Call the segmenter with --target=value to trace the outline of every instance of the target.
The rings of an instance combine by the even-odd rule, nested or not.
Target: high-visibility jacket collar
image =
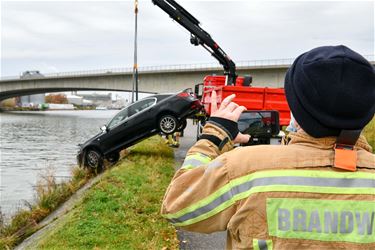
[[[295,144],[306,145],[310,147],[312,147],[322,149],[333,149],[336,141],[337,137],[331,137],[315,138],[309,135],[304,131],[300,129],[297,133],[292,132],[288,135],[290,139],[289,145]],[[358,140],[355,146],[356,149],[363,149],[369,152],[372,152],[372,148],[368,143],[366,139],[363,135],[361,135]]]

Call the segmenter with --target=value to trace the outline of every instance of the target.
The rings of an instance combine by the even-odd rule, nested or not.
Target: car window
[[[148,99],[142,100],[136,103],[135,103],[129,107],[129,117],[130,117],[137,113],[142,111],[156,103],[156,98],[152,98]]]
[[[121,111],[109,122],[108,127],[110,129],[114,127],[120,123],[121,121],[125,120],[128,116],[128,108],[126,108]]]
[[[133,104],[119,112],[109,123],[108,126],[109,129],[113,128],[126,119],[143,110],[151,106],[156,103],[156,98],[151,98],[149,99],[145,99]]]

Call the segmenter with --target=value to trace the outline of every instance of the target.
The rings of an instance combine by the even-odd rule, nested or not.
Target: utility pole
[[[134,87],[135,89],[135,100],[138,101],[138,74],[137,55],[137,25],[138,7],[138,0],[135,0],[135,29],[134,48],[134,56],[133,75],[133,85],[132,98],[132,102],[134,102]]]

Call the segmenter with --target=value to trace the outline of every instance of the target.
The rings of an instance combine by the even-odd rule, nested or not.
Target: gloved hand
[[[218,123],[225,127],[226,126],[225,121],[226,120],[228,120],[236,123],[236,126],[239,118],[242,112],[246,110],[245,106],[241,106],[231,101],[235,98],[235,94],[233,94],[225,98],[222,102],[219,108],[217,106],[217,96],[216,91],[212,91],[211,98],[211,118],[216,118],[215,117],[224,119],[223,123],[220,123],[220,119],[215,119],[213,120]],[[235,137],[233,141],[233,143],[246,143],[250,140],[250,135],[238,132],[238,133]],[[237,130],[238,131],[238,127]]]

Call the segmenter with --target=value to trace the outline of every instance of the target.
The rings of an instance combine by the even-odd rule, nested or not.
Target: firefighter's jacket
[[[355,147],[357,151],[357,172],[342,171],[333,167],[335,137],[314,138],[303,132],[290,134],[291,140],[287,146],[275,145],[267,145],[233,148],[233,144],[230,140],[221,151],[209,140],[200,140],[189,150],[182,166],[176,173],[165,195],[162,207],[162,214],[173,224],[186,230],[205,233],[228,230],[227,241],[227,248],[236,249],[375,249],[375,156],[365,138],[361,135]],[[208,123],[202,133],[214,135],[223,140],[227,135],[222,128]]]

